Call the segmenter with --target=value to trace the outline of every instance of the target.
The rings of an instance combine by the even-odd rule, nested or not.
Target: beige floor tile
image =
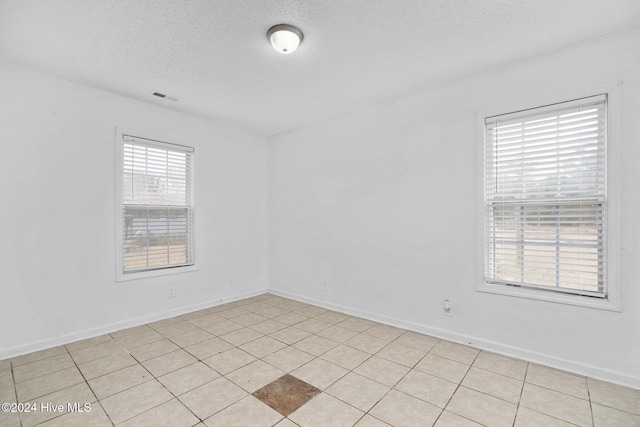
[[[286,324],[269,319],[268,320],[258,323],[249,326],[249,328],[263,334],[267,335],[272,333],[283,329],[288,327]]]
[[[141,384],[152,380],[153,376],[145,369],[141,365],[137,364],[88,381],[89,384],[99,399],[102,399],[116,394]]]
[[[75,366],[74,362],[68,354],[61,354],[61,355],[19,366],[13,369],[13,374],[16,382],[20,382],[58,371]],[[2,383],[2,373],[0,373],[0,383]]]
[[[372,408],[391,388],[352,372],[343,377],[325,390],[327,393],[365,412]]]
[[[129,419],[161,404],[174,398],[159,382],[152,380],[101,400],[101,403],[105,411],[113,422],[117,424]]]
[[[243,328],[234,331],[227,334],[221,335],[220,338],[236,346],[240,346],[241,345],[262,337],[263,335],[251,329],[247,328]]]
[[[589,397],[586,378],[558,370],[545,367],[531,363],[528,368],[525,381],[529,383],[571,395],[584,399],[589,399]]]
[[[130,354],[134,357],[140,362],[142,362],[177,350],[180,348],[175,344],[166,338],[164,339],[147,344],[134,348],[130,350]]]
[[[404,333],[406,330],[387,325],[381,324],[377,324],[364,331],[363,334],[370,335],[377,338],[382,339],[389,342],[394,340]]]
[[[299,426],[291,421],[287,418],[285,418],[282,420],[273,427],[299,427]]]
[[[516,404],[519,402],[523,386],[523,382],[515,379],[482,369],[471,367],[461,384],[466,387]]]
[[[327,426],[338,427],[352,427],[364,414],[364,413],[349,405],[325,393],[321,393],[293,413],[289,417],[292,421],[299,425],[306,427],[323,427]]]
[[[70,412],[40,424],[43,427],[111,427],[113,425],[100,405],[96,403],[91,405],[91,411],[87,412]]]
[[[370,354],[345,345],[340,345],[332,349],[320,356],[321,358],[346,369],[351,370],[355,368],[366,360],[372,356]]]
[[[343,313],[341,313],[332,311],[328,311],[315,317],[316,319],[327,323],[336,324],[346,320],[352,317]]]
[[[293,311],[297,313],[303,314],[303,315],[311,317],[315,317],[325,313],[329,311],[328,310],[323,308],[311,305],[307,305],[307,306],[301,308]]]
[[[172,317],[168,318],[157,321],[147,324],[147,326],[148,326],[154,329],[154,330],[159,328],[181,322],[183,320],[179,317]]]
[[[330,323],[323,322],[313,318],[308,319],[296,324],[295,327],[303,330],[310,333],[315,334],[327,329],[332,326]]]
[[[290,346],[284,348],[264,358],[264,361],[288,373],[294,370],[315,358],[314,356]]]
[[[373,356],[355,369],[354,372],[374,380],[390,387],[392,387],[410,370],[408,367],[380,358]]]
[[[0,411],[0,426],[5,427],[21,427],[20,419],[18,413],[4,412]]]
[[[216,314],[220,313],[220,312],[228,310],[232,308],[233,307],[230,307],[226,304],[222,304],[220,305],[219,305],[207,308],[207,310],[209,313]]]
[[[309,305],[293,300],[287,299],[284,300],[276,306],[286,309],[290,311],[293,311],[298,310]]]
[[[203,362],[221,374],[225,375],[256,360],[255,357],[235,347],[227,351],[218,354],[209,358],[202,360]]]
[[[514,427],[571,427],[576,425],[574,425],[548,415],[537,412],[521,406],[519,406]]]
[[[424,357],[426,353],[422,351],[393,342],[383,348],[374,355],[408,367],[412,367]]]
[[[176,323],[169,325],[156,328],[156,331],[165,337],[168,338],[174,337],[178,335],[182,335],[201,330],[201,329],[189,322],[185,321],[181,321]]]
[[[127,335],[116,338],[117,343],[124,348],[128,350],[158,341],[163,340],[165,337],[154,330],[150,328],[146,328],[148,329],[136,334]]]
[[[568,422],[582,426],[591,426],[592,422],[592,416],[589,401],[580,399],[569,395],[544,388],[531,384],[525,383],[520,403],[521,406],[564,420]]]
[[[12,362],[14,368],[21,365],[60,355],[68,352],[65,346],[59,346],[55,347],[38,351],[15,357],[11,359],[11,364]]]
[[[146,332],[153,331],[153,329],[146,325],[141,325],[133,327],[124,329],[109,333],[111,336],[116,339],[124,337],[130,335],[140,334]]]
[[[396,339],[394,343],[400,344],[426,353],[430,351],[439,341],[439,339],[426,335],[410,331],[407,331]]]
[[[620,426],[629,427],[640,427],[640,416],[594,403],[592,405],[594,424],[595,427],[616,427]]]
[[[74,351],[70,351],[71,356],[77,364],[81,364],[95,360],[100,358],[126,354],[126,352],[115,340],[111,339],[110,341],[84,348]]]
[[[338,345],[336,342],[320,337],[316,335],[312,335],[292,345],[300,350],[301,350],[314,355],[319,356],[330,350]]]
[[[199,419],[177,399],[173,399],[166,402],[130,419],[119,425],[123,427],[190,427],[198,423]]]
[[[0,360],[0,372],[11,369],[11,360],[9,359],[3,359],[5,360]]]
[[[359,333],[350,329],[344,328],[337,326],[332,326],[318,333],[317,335],[331,340],[340,343],[342,343],[354,337],[359,334]]]
[[[83,383],[84,379],[76,366],[22,382],[16,384],[17,395],[20,402],[30,401],[38,397],[52,393],[56,391],[64,389],[77,384]]]
[[[142,364],[150,373],[156,377],[158,377],[174,371],[197,362],[197,359],[185,351],[181,349],[176,351],[168,353],[158,357],[144,361]]]
[[[252,396],[248,396],[208,418],[203,422],[209,427],[247,426],[256,427],[271,427],[283,418],[279,413]]]
[[[354,427],[391,427],[386,423],[370,415],[367,414],[357,422]]]
[[[245,327],[248,327],[268,320],[268,318],[260,315],[256,313],[250,313],[248,314],[233,318],[233,321]]]
[[[15,389],[13,384],[10,385],[2,387],[0,387],[0,403],[15,403],[17,402]]]
[[[198,362],[158,378],[159,381],[170,391],[177,396],[181,395],[213,380],[221,376],[216,371],[201,362]]]
[[[29,401],[37,406],[37,411],[21,414],[22,423],[24,427],[32,426],[54,418],[68,412],[69,409],[68,404],[73,405],[77,403],[79,408],[88,403],[91,407],[98,406],[94,395],[86,383],[81,383]],[[54,409],[54,407],[61,405],[63,408]]]
[[[528,362],[511,358],[482,350],[473,364],[475,367],[487,370],[519,380],[524,380],[527,369]]]
[[[192,324],[201,328],[210,326],[222,322],[227,321],[227,319],[216,314],[212,314],[207,312],[209,314],[193,319],[186,319]]]
[[[256,313],[269,318],[274,318],[288,313],[289,311],[281,308],[270,306],[270,307],[257,311]]]
[[[215,337],[214,338],[183,348],[185,350],[200,360],[208,358],[235,347],[227,342],[219,338]]]
[[[442,379],[415,370],[408,373],[394,388],[407,394],[425,401],[440,408],[444,408],[455,391],[458,385]]]
[[[205,419],[245,397],[249,394],[222,376],[221,377],[214,380],[184,394],[178,398],[185,404],[185,406],[201,419]]]
[[[221,336],[243,328],[243,326],[229,320],[201,328],[204,330],[216,336]]]
[[[512,427],[515,418],[517,406],[513,404],[491,396],[460,386],[445,409],[463,417],[487,426],[498,427]]]
[[[464,364],[471,365],[479,353],[479,350],[474,348],[448,341],[441,341],[429,352],[432,354],[453,360]]]
[[[357,332],[362,332],[377,324],[374,322],[369,320],[356,317],[349,317],[349,318],[337,324],[338,326],[356,331]]]
[[[371,354],[375,354],[390,343],[389,342],[372,336],[362,333],[344,342],[345,346],[346,345]]]
[[[71,343],[66,345],[68,351],[71,352],[86,348],[100,344],[111,342],[113,339],[111,335],[107,334],[98,336],[78,341]]]
[[[231,308],[228,310],[221,311],[217,313],[219,315],[228,319],[231,319],[249,314],[250,314],[250,312],[239,307],[234,307],[236,308]]]
[[[213,335],[201,329],[197,329],[192,331],[170,337],[169,339],[176,344],[181,347],[186,347],[192,345],[214,338]]]
[[[428,403],[395,390],[392,390],[378,403],[370,410],[369,414],[395,427],[431,426],[439,416],[441,409]]]
[[[285,372],[261,360],[257,360],[226,375],[226,378],[230,380],[250,393],[254,392],[285,374]]]
[[[317,358],[291,372],[292,375],[316,387],[321,390],[323,390],[348,373],[348,370],[318,358]]]
[[[286,324],[290,326],[291,326],[308,319],[308,317],[298,313],[292,312],[288,312],[288,313],[278,316],[272,319],[282,323]]]
[[[286,347],[286,344],[267,336],[264,336],[253,341],[247,343],[240,346],[241,349],[249,353],[258,358],[262,358],[269,355],[274,353],[282,348]]]
[[[124,368],[130,366],[137,364],[136,360],[128,354],[117,354],[119,355],[97,359],[93,361],[78,365],[78,367],[84,376],[86,380],[89,380]]]
[[[415,367],[416,370],[433,375],[451,382],[459,384],[466,374],[470,367],[471,366],[438,356],[427,354]]]
[[[211,313],[206,309],[203,309],[199,310],[188,313],[178,316],[179,317],[183,320],[189,321],[200,318],[206,316],[211,315]]]
[[[291,345],[304,339],[310,336],[311,334],[305,331],[303,331],[294,327],[287,327],[287,328],[280,330],[270,334],[269,336],[287,344]]]
[[[0,371],[0,387],[12,386],[14,382],[14,377],[11,370],[9,368],[8,370]],[[28,366],[32,364],[29,364],[25,365],[17,366],[15,370],[20,370],[24,366]],[[40,363],[38,362],[32,362],[35,363]],[[62,357],[60,356],[55,356],[58,357]]]
[[[453,413],[445,410],[443,411],[435,425],[435,427],[482,427],[482,425],[470,420]]]
[[[588,378],[588,383],[591,399],[594,402],[617,409],[635,414],[640,416],[640,390],[636,390],[629,388]]]

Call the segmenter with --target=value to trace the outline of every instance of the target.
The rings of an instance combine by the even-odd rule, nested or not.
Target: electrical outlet
[[[449,317],[453,317],[453,306],[452,302],[448,299],[445,299],[443,302],[443,313],[444,315]]]
[[[168,292],[168,298],[174,298],[176,295],[175,291],[175,287],[169,287]]]
[[[324,280],[322,286],[322,290],[324,291],[328,291],[328,280]]]

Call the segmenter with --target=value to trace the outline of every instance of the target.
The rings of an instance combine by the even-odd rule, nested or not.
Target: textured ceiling
[[[270,135],[352,112],[365,106],[389,100],[438,83],[640,25],[640,0],[215,0],[0,0],[0,57],[59,77],[201,116],[234,121],[263,134]],[[305,33],[300,49],[290,56],[275,53],[265,35],[272,24],[293,23]],[[181,99],[176,103],[151,97],[151,91],[159,91]]]

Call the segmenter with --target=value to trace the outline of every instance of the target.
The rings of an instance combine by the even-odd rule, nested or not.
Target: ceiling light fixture
[[[289,54],[295,51],[298,47],[303,37],[302,32],[297,28],[293,26],[285,24],[279,24],[270,28],[267,34],[270,41],[274,49],[280,53],[285,54]]]

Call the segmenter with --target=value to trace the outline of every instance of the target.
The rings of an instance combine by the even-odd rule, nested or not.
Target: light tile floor
[[[259,296],[65,345],[0,361],[0,402],[29,403],[30,413],[0,412],[0,426],[200,426],[353,426],[555,426],[640,426],[640,391],[584,377],[335,312],[269,294]],[[288,373],[322,391],[286,418],[250,394]],[[91,412],[69,412],[68,403],[89,404]]]

